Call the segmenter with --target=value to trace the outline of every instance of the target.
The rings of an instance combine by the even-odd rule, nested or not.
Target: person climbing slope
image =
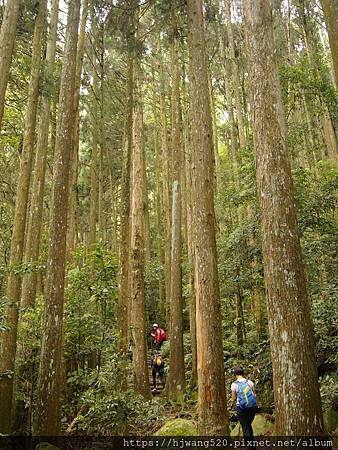
[[[254,419],[257,407],[256,398],[256,393],[254,388],[254,384],[251,380],[244,378],[244,369],[241,367],[235,367],[234,374],[237,380],[231,384],[231,391],[232,395],[231,398],[233,401],[236,400],[236,406],[238,419],[241,425],[243,432],[243,437],[251,440],[254,436],[253,434],[252,423]]]
[[[160,328],[158,324],[156,323],[155,322],[152,326],[152,330],[151,330],[150,334],[152,338],[153,344],[153,348],[157,350],[160,350],[161,347],[163,342],[167,339],[167,335],[164,329]]]
[[[159,352],[155,351],[152,356],[151,361],[151,366],[153,382],[153,387],[152,392],[155,393],[157,392],[157,384],[156,382],[157,374],[159,375],[160,381],[164,389],[165,382],[164,375],[164,366],[165,364],[163,358]]]

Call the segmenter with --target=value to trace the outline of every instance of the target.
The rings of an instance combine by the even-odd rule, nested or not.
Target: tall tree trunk
[[[157,93],[157,86],[155,78],[154,67],[152,72],[153,90],[152,94],[153,104],[153,109],[154,123],[153,138],[155,158],[155,172],[156,176],[155,185],[155,198],[156,220],[156,245],[157,261],[160,266],[164,266],[164,255],[162,243],[163,238],[162,227],[162,204],[161,187],[162,189],[161,180],[161,159],[158,135],[158,122],[156,121],[157,115],[156,105],[158,100]],[[160,313],[161,320],[164,321],[165,317],[165,289],[163,277],[159,277],[159,300],[158,309]]]
[[[202,4],[202,0],[188,0],[187,4],[188,14],[188,42],[190,58],[192,126],[192,171],[193,219],[195,254],[195,278],[198,367],[198,388],[199,398],[198,402],[199,424],[199,429],[202,434],[213,435],[227,434],[228,428],[222,342],[220,301],[215,233],[215,220],[213,194],[213,154],[212,123],[208,83],[207,60]]]
[[[83,64],[85,45],[87,16],[88,14],[88,0],[83,0],[82,6],[82,10],[78,41],[75,82],[74,103],[74,110],[75,120],[72,144],[72,151],[70,163],[69,188],[68,226],[67,235],[67,260],[69,260],[72,253],[76,247],[77,235],[76,214],[77,216],[77,183],[78,175],[79,153],[80,126],[79,107],[80,96],[81,78]]]
[[[47,0],[41,0],[35,22],[32,50],[32,57],[31,74],[25,123],[23,143],[17,187],[13,229],[11,238],[10,265],[11,270],[7,279],[6,297],[10,300],[10,304],[6,310],[7,325],[10,328],[3,333],[0,357],[0,373],[6,373],[6,375],[0,378],[0,432],[8,432],[10,424],[13,389],[13,374],[15,366],[15,362],[19,306],[21,286],[21,274],[16,274],[14,269],[22,263],[28,199],[35,133],[37,107],[39,95],[39,85],[42,45],[46,19]]]
[[[325,21],[326,23],[330,46],[333,65],[335,84],[338,90],[338,4],[337,0],[321,0],[321,4],[323,9]]]
[[[220,51],[222,63],[224,66],[224,75],[223,75],[225,91],[226,106],[229,117],[230,129],[230,144],[229,149],[230,157],[233,167],[232,176],[234,181],[238,186],[238,166],[237,162],[238,144],[236,129],[236,124],[234,114],[234,109],[232,103],[232,93],[230,79],[229,68],[227,62],[225,47],[224,43],[225,37],[220,29]]]
[[[119,320],[120,342],[120,348],[123,353],[127,353],[128,347],[128,338],[130,303],[130,288],[129,279],[130,273],[129,269],[130,247],[130,216],[131,190],[130,186],[131,176],[131,160],[133,129],[133,96],[134,74],[134,53],[129,49],[127,75],[127,102],[126,125],[126,134],[125,153],[121,194],[121,232],[120,255],[119,293]]]
[[[170,369],[168,383],[168,391],[169,397],[178,401],[183,402],[185,382],[184,360],[183,337],[183,309],[182,286],[182,235],[181,224],[182,220],[181,187],[182,140],[182,129],[180,98],[180,72],[178,54],[177,18],[175,11],[176,6],[174,1],[172,5],[172,22],[173,32],[171,48],[172,86],[172,96],[171,100],[172,108],[172,136],[173,158],[172,183],[172,228],[171,251],[171,281],[170,290],[171,294],[170,301],[170,354],[169,365]]]
[[[144,162],[144,174],[143,172],[144,180],[144,204],[145,226],[144,246],[145,250],[145,264],[149,263],[151,259],[151,241],[150,222],[149,207],[148,188],[147,175],[146,166],[146,162]],[[144,159],[145,157],[145,152],[144,154]]]
[[[132,213],[131,228],[131,322],[133,354],[133,368],[134,386],[135,392],[141,395],[146,399],[150,399],[151,397],[147,363],[147,347],[145,313],[145,292],[144,281],[145,259],[145,250],[144,246],[145,240],[145,204],[144,163],[143,106],[141,90],[141,63],[140,59],[141,55],[137,54],[135,60],[135,71],[133,113],[132,176],[131,215]]]
[[[225,14],[227,31],[228,35],[229,55],[231,63],[232,80],[235,99],[236,115],[238,128],[240,149],[245,148],[246,144],[246,140],[244,120],[243,116],[240,89],[240,85],[237,62],[235,52],[235,46],[233,32],[233,28],[231,20],[231,0],[225,0]]]
[[[32,186],[32,195],[30,209],[30,213],[28,219],[27,233],[24,258],[25,264],[30,264],[34,270],[24,276],[22,286],[21,303],[22,307],[33,306],[35,302],[38,272],[36,266],[39,261],[40,246],[43,215],[43,203],[48,146],[48,139],[50,119],[51,99],[54,82],[54,73],[56,49],[57,29],[59,6],[59,0],[54,0],[51,7],[51,15],[45,63],[46,64],[45,73],[46,88],[42,100],[40,120],[39,125]]]
[[[216,106],[216,101],[214,91],[211,80],[211,78],[209,75],[209,79],[210,101],[212,114],[213,130],[213,140],[214,152],[215,170],[216,192],[219,193],[221,188],[221,172],[219,152],[218,139],[217,121]]]
[[[170,325],[170,320],[168,312],[170,297],[170,282],[171,260],[171,232],[170,211],[169,170],[169,155],[168,138],[167,121],[165,95],[165,80],[163,56],[159,41],[160,75],[160,106],[161,128],[162,162],[162,170],[163,178],[162,182],[163,196],[163,212],[164,234],[165,275],[165,298],[167,314],[167,324]]]
[[[253,128],[255,148],[257,156],[257,183],[262,215],[263,254],[267,300],[276,411],[276,435],[315,435],[323,433],[323,422],[314,350],[313,327],[310,315],[310,307],[301,252],[296,214],[293,198],[293,188],[287,144],[285,121],[278,74],[270,3],[263,0],[244,0],[245,12],[246,32],[251,82],[250,84],[253,115]]]
[[[94,2],[91,5],[91,35],[93,36],[92,40],[91,57],[91,65],[93,81],[92,84],[92,102],[93,102],[91,110],[91,133],[92,137],[91,148],[90,188],[90,200],[89,219],[88,242],[88,247],[91,251],[96,243],[97,237],[98,204],[98,175],[99,163],[98,165],[99,151],[98,147],[99,135],[98,123],[99,121],[99,96],[98,81],[97,58],[96,54],[97,36],[98,33],[95,15]]]
[[[155,194],[156,216],[156,238],[157,260],[159,266],[163,266],[164,262],[164,258],[162,244],[162,225],[161,221],[162,213],[161,190],[161,173],[160,150],[158,142],[158,130],[159,129],[155,128],[154,133],[155,161],[156,169],[156,183]],[[159,303],[158,308],[161,315],[163,321],[165,317],[165,300],[164,281],[161,276],[159,279]]]
[[[92,147],[91,158],[90,181],[90,203],[89,220],[88,243],[88,248],[92,249],[96,242],[97,221],[98,201],[98,146],[97,137],[96,118],[92,117]]]
[[[0,131],[3,117],[6,91],[10,71],[12,56],[16,33],[19,9],[21,0],[8,0],[5,9],[0,31]]]
[[[192,365],[190,383],[190,387],[194,388],[197,384],[197,352],[196,329],[196,304],[194,280],[194,261],[195,261],[193,240],[192,223],[192,177],[191,170],[192,166],[191,161],[191,131],[189,125],[191,121],[191,112],[188,103],[187,83],[185,81],[185,77],[183,74],[183,98],[182,102],[185,107],[183,110],[184,116],[183,128],[185,132],[184,137],[185,142],[184,149],[185,149],[184,168],[186,175],[186,187],[187,229],[187,245],[189,269],[189,297],[188,301],[189,305],[189,322],[191,341]]]
[[[111,238],[111,249],[113,254],[117,255],[118,251],[117,239],[117,232],[116,201],[116,187],[114,181],[114,171],[112,161],[112,157],[110,149],[105,148],[105,158],[108,164],[109,191],[110,205],[111,210],[110,211],[110,217],[111,235],[110,240]]]
[[[69,4],[65,51],[62,70],[59,99],[59,108],[54,159],[54,166],[49,234],[49,243],[47,277],[45,295],[45,312],[44,329],[38,379],[37,395],[33,426],[33,434],[38,435],[57,435],[60,430],[60,396],[62,380],[63,315],[66,251],[67,218],[70,160],[72,139],[74,131],[74,98],[78,33],[80,10],[80,0],[73,0]]]

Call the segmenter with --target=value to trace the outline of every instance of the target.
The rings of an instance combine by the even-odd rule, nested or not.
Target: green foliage
[[[4,332],[7,328],[6,323],[6,315],[5,317],[6,308],[9,304],[8,300],[4,298],[2,298],[0,302],[0,334],[3,330]]]
[[[316,296],[314,300],[312,309],[315,328],[316,343],[317,355],[321,371],[322,373],[326,370],[336,370],[338,367],[338,318],[336,313],[338,310],[338,294],[325,296]]]
[[[337,428],[338,424],[338,376],[337,372],[335,373],[327,374],[320,378],[320,388],[322,404],[324,419],[325,424],[328,431],[333,431]]]
[[[130,372],[130,368],[124,359],[115,354],[109,360],[96,378],[96,381],[85,391],[81,397],[82,413],[79,418],[78,425],[79,430],[92,434],[106,435],[133,434],[140,432],[149,427],[151,423],[160,418],[163,412],[163,407],[155,400],[146,402],[142,396],[137,396],[133,390],[127,389],[128,385],[128,380],[125,375]]]
[[[132,390],[117,392],[110,392],[99,393],[93,388],[86,392],[83,398],[84,405],[89,410],[81,416],[78,423],[79,429],[91,434],[107,435],[134,434],[150,426],[151,423],[159,418],[161,413],[161,405],[154,400],[145,402],[143,396],[139,396]]]
[[[70,361],[72,369],[80,367],[84,368],[88,362],[90,355],[94,354],[98,357],[108,351],[116,343],[117,291],[117,263],[108,251],[103,247],[98,246],[95,250],[86,255],[84,248],[80,248],[77,253],[73,268],[68,271],[67,301],[65,311],[65,358]]]

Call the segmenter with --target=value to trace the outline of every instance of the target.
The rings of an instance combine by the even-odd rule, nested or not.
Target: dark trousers
[[[237,415],[243,431],[243,437],[248,439],[252,439],[254,436],[253,434],[252,423],[254,419],[256,410],[256,407],[244,409],[237,407]]]
[[[159,375],[161,384],[164,386],[164,369],[163,367],[157,368],[157,367],[153,365],[152,368],[152,369],[153,387],[156,388],[156,380],[157,372]]]

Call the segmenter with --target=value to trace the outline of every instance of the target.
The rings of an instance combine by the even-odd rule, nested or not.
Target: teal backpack
[[[242,409],[252,408],[256,406],[256,398],[252,389],[250,385],[247,381],[239,382],[237,381],[236,383],[238,386],[237,396],[239,404],[238,406]]]

